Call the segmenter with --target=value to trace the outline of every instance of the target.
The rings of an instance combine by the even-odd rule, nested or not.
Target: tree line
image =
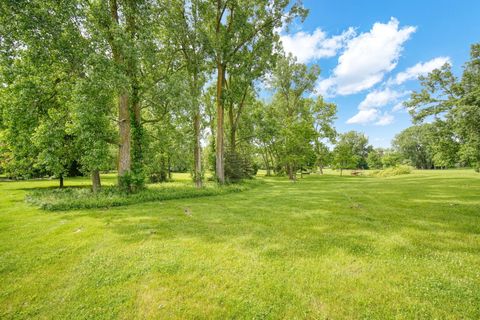
[[[59,178],[62,186],[64,176],[80,172],[91,175],[94,192],[101,188],[100,172],[114,168],[118,170],[118,184],[123,191],[132,192],[143,188],[146,180],[166,181],[172,170],[190,170],[195,184],[201,188],[206,167],[213,170],[219,183],[241,179],[253,175],[255,168],[255,156],[261,143],[269,166],[280,166],[294,179],[297,169],[302,165],[306,146],[325,137],[329,138],[335,109],[321,99],[304,98],[306,93],[311,92],[319,72],[318,67],[306,67],[282,52],[278,30],[285,28],[295,19],[304,19],[307,12],[300,1],[236,0],[186,0],[32,1],[11,1],[0,3],[0,84],[0,153],[2,170],[11,177],[30,177],[52,175]],[[275,96],[271,104],[262,103],[258,96],[264,85],[270,86]],[[268,136],[262,123],[274,121],[275,137]]]
[[[172,171],[190,171],[195,185],[201,188],[207,170],[214,172],[215,178],[220,184],[252,177],[260,166],[269,174],[286,175],[293,181],[299,173],[328,166],[340,169],[378,167],[375,154],[384,167],[408,160],[418,168],[447,167],[456,164],[479,166],[479,45],[472,46],[472,56],[461,79],[454,78],[448,65],[421,79],[424,90],[413,94],[407,105],[416,123],[427,120],[429,124],[416,125],[401,133],[394,141],[394,150],[375,150],[363,134],[356,132],[338,134],[333,126],[337,106],[312,93],[320,71],[317,65],[305,66],[282,51],[279,32],[296,19],[303,20],[308,13],[300,1],[276,0],[107,0],[23,1],[8,0],[0,2],[0,168],[10,177],[41,177],[47,175],[58,177],[62,186],[64,176],[79,174],[91,175],[93,191],[101,188],[100,171],[117,169],[119,187],[128,193],[143,189],[146,181],[159,182],[169,180]],[[442,137],[423,149],[418,136],[429,141],[429,136]],[[269,92],[270,99],[262,99],[263,92]],[[406,142],[417,139],[411,147]]]
[[[391,143],[392,148],[374,148],[368,144],[368,137],[358,132],[352,131],[339,135],[332,150],[325,147],[317,149],[317,160],[321,170],[322,166],[329,166],[339,169],[382,169],[403,164],[412,166],[418,169],[441,169],[457,167],[471,167],[480,172],[480,44],[472,44],[470,54],[470,58],[464,66],[463,71],[459,78],[454,75],[450,64],[446,64],[440,68],[432,71],[428,75],[419,77],[421,87],[419,91],[414,91],[404,105],[412,117],[413,125],[396,135]]]

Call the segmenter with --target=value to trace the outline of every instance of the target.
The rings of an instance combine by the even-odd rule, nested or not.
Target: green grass
[[[366,176],[310,175],[294,184],[283,178],[258,178],[265,182],[252,189],[218,196],[143,203],[122,207],[54,212],[42,210],[24,202],[25,195],[32,190],[57,185],[56,181],[0,182],[0,319],[7,319],[381,319],[480,319],[480,175],[470,170],[414,171],[410,174],[384,178]],[[89,184],[86,179],[66,180],[66,185],[77,186]],[[115,182],[111,176],[105,178],[106,184]],[[184,214],[187,207],[192,216]]]

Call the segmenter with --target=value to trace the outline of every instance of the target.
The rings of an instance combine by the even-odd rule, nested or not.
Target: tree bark
[[[288,164],[287,167],[288,172],[289,180],[294,181],[296,181],[296,174],[294,168],[294,166],[290,164]]]
[[[132,162],[132,167],[138,175],[143,169],[143,152],[142,148],[143,140],[143,131],[141,119],[141,110],[139,92],[137,80],[133,78],[132,85],[132,108],[131,112],[133,113],[133,127],[132,136],[133,140],[132,153],[133,157]]]
[[[200,132],[200,116],[198,108],[195,112],[194,119],[194,132],[195,136],[194,149],[194,176],[195,184],[197,188],[201,188],[202,186],[202,178],[201,174],[202,170],[201,163],[201,155]]]
[[[59,180],[59,188],[63,188],[64,186],[64,179],[63,175],[60,175]]]
[[[92,184],[92,189],[93,193],[97,193],[101,188],[101,182],[99,170],[93,170],[91,174]]]
[[[132,129],[132,158],[131,169],[138,178],[143,176],[143,152],[142,148],[143,142],[143,131],[141,119],[140,90],[138,75],[138,59],[134,50],[126,59],[127,73],[130,82],[131,90],[131,96],[130,101],[131,105],[130,112],[133,116],[130,120]],[[135,0],[130,0],[126,2],[129,10],[125,10],[126,24],[126,30],[128,33],[131,47],[135,50],[136,49],[135,42],[137,31],[136,19],[137,9],[137,4]],[[139,179],[137,183],[136,187],[142,187]]]
[[[230,106],[229,111],[230,133],[230,149],[234,154],[236,151],[236,134],[238,130],[239,121],[242,113],[246,98],[248,90],[248,86],[244,91],[241,101],[239,102],[237,110],[235,115],[234,108],[233,102]]]
[[[119,111],[119,149],[118,170],[118,174],[119,178],[130,172],[131,166],[131,135],[130,133],[131,129],[130,114],[128,106],[128,97],[127,93],[122,93],[119,97],[118,107]]]
[[[230,151],[233,153],[237,152],[236,151],[236,126],[234,118],[233,105],[231,105],[229,109],[229,113],[230,131]]]
[[[216,175],[218,180],[221,184],[225,184],[224,165],[224,114],[223,97],[224,79],[225,71],[224,67],[221,63],[217,63],[217,81],[216,104],[217,117],[216,140]]]
[[[119,180],[124,175],[131,171],[131,146],[130,125],[131,127],[130,118],[130,114],[128,104],[128,94],[124,88],[118,97],[118,112],[119,140],[118,163],[118,176]],[[123,65],[125,61],[120,49],[116,44],[113,31],[112,31],[108,38],[112,51],[113,58],[116,64]],[[112,22],[117,25],[119,24],[118,5],[116,0],[110,0],[109,3]]]
[[[264,161],[266,170],[266,176],[270,176],[271,175],[270,168],[268,160],[268,155],[266,149],[265,152],[261,152],[262,157]]]

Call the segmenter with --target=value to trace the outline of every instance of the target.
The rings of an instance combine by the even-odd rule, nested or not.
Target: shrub
[[[247,179],[251,178],[255,175],[257,170],[248,156],[242,155],[241,153],[228,151],[225,154],[225,176],[228,182],[235,182],[243,179]]]
[[[406,174],[410,174],[412,171],[412,167],[404,165],[400,165],[398,166],[397,166],[378,171],[374,171],[371,175],[382,177],[387,177],[401,175]]]
[[[121,192],[126,193],[135,193],[140,191],[144,189],[145,187],[145,178],[142,172],[137,173],[132,171],[133,172],[128,172],[123,175],[119,177],[119,188]]]

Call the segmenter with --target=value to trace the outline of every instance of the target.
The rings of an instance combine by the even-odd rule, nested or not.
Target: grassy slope
[[[377,319],[406,318],[479,319],[480,312],[480,175],[462,170],[454,171],[420,172],[391,178],[320,176],[309,176],[295,184],[280,178],[268,178],[266,183],[250,191],[214,197],[156,202],[102,210],[55,212],[42,211],[24,203],[25,189],[56,185],[55,181],[0,182],[0,318],[54,318],[63,319],[206,318],[337,319],[360,318]],[[67,185],[89,183],[79,179],[67,181]],[[193,216],[183,214],[187,206]]]

